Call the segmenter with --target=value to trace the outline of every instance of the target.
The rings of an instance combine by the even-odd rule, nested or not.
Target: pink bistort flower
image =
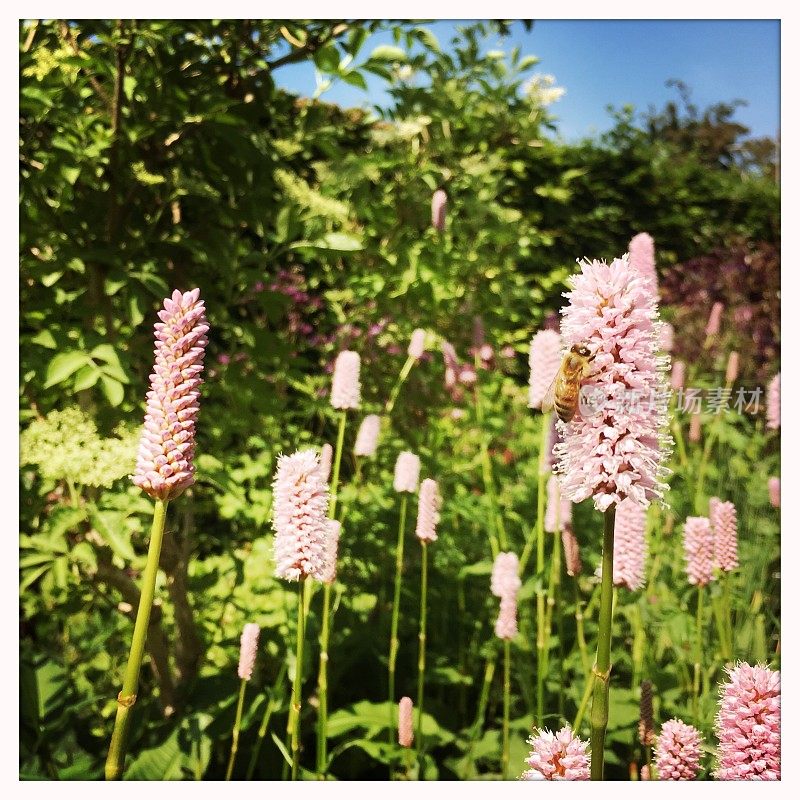
[[[509,594],[509,595],[501,597],[498,617],[495,624],[495,633],[498,638],[505,640],[511,640],[516,636],[518,631],[517,622],[517,605],[516,594]]]
[[[396,492],[406,492],[413,493],[417,491],[419,481],[420,463],[419,457],[408,451],[403,451],[398,456],[395,466],[393,486]]]
[[[520,777],[524,780],[538,780],[569,781],[590,780],[590,756],[587,752],[589,743],[576,736],[568,725],[556,733],[543,729],[534,730],[534,734],[527,740],[532,749],[526,761],[530,768]]]
[[[743,662],[727,670],[729,680],[721,686],[721,700],[716,722],[716,730],[719,741],[719,763],[714,775],[717,780],[781,780],[781,750],[780,711],[781,699],[780,672],[761,665],[752,666]]]
[[[640,276],[651,284],[653,291],[657,291],[657,276],[655,260],[655,246],[653,238],[645,231],[634,236],[631,240],[628,247],[630,263]]]
[[[398,742],[403,747],[409,748],[412,746],[414,737],[413,730],[413,702],[409,696],[403,696],[399,702],[398,729]]]
[[[671,388],[676,391],[680,390],[684,387],[685,379],[685,364],[683,360],[678,360],[673,362],[671,370],[670,381]]]
[[[726,369],[725,380],[726,384],[733,384],[737,379],[739,372],[739,362],[740,360],[738,351],[731,351],[728,358]]]
[[[702,416],[700,412],[694,412],[691,416],[689,434],[689,440],[694,443],[698,443],[701,439],[702,421]]]
[[[133,482],[155,500],[170,501],[194,483],[195,426],[199,411],[199,389],[209,326],[206,321],[204,303],[199,298],[199,288],[185,293],[175,290],[170,298],[164,300],[163,309],[157,313],[161,321],[155,324],[155,361],[148,391],[143,430],[139,446]]]
[[[696,728],[678,719],[671,719],[663,725],[657,740],[654,758],[659,780],[695,780],[700,767],[702,736]]]
[[[437,540],[436,527],[440,518],[439,510],[441,505],[441,498],[439,494],[437,482],[427,477],[421,484],[419,490],[418,513],[416,527],[416,535],[421,541],[429,542]]]
[[[537,332],[531,340],[529,354],[529,396],[528,407],[539,409],[559,369],[561,361],[561,344],[559,334],[555,331],[545,329]]]
[[[370,457],[376,454],[381,424],[380,416],[376,414],[370,414],[363,418],[358,431],[354,447],[354,455],[362,457]]]
[[[549,533],[554,533],[571,525],[572,519],[572,503],[569,498],[561,494],[557,476],[551,475],[547,483],[547,502],[544,520],[544,530]]]
[[[714,535],[714,551],[715,565],[726,572],[734,570],[739,566],[738,555],[737,511],[734,504],[729,501],[721,501],[716,498],[711,498],[710,505],[710,519]]]
[[[630,265],[627,255],[608,264],[599,261],[581,262],[581,272],[572,278],[572,291],[567,294],[569,305],[562,310],[562,339],[567,347],[582,342],[594,356],[584,387],[578,413],[569,424],[560,423],[565,441],[556,446],[562,491],[575,503],[592,496],[596,509],[603,511],[628,497],[643,506],[662,497],[667,488],[664,478],[668,471],[665,465],[672,441],[665,431],[669,391],[664,374],[669,358],[658,354],[657,330],[658,312],[654,287]]]
[[[767,392],[767,409],[766,414],[767,418],[766,427],[770,429],[777,430],[780,426],[780,372],[770,381]]]
[[[330,478],[333,454],[333,447],[328,443],[323,443],[320,454],[320,473],[324,481],[328,482]]]
[[[419,360],[423,355],[425,351],[426,330],[419,328],[413,331],[411,337],[408,349],[408,355],[412,358]]]
[[[438,231],[442,231],[445,226],[445,220],[447,201],[447,195],[443,189],[438,189],[432,194],[431,207],[431,218],[433,227]]]
[[[582,567],[578,542],[574,532],[571,526],[568,526],[563,529],[561,535],[567,573],[570,577],[574,577],[581,573]]]
[[[674,328],[670,323],[664,322],[661,325],[659,332],[659,346],[662,351],[669,353],[672,351],[674,344]]]
[[[516,596],[521,586],[521,581],[518,574],[519,568],[518,558],[514,552],[500,552],[496,557],[493,566],[490,585],[492,594],[500,598],[511,595]]]
[[[686,571],[690,585],[706,586],[713,579],[714,554],[714,537],[710,521],[707,517],[687,517],[684,527],[683,542],[686,561]]]
[[[707,336],[715,336],[719,334],[724,306],[722,302],[715,302],[712,307],[709,316],[705,332]]]
[[[275,532],[274,548],[276,567],[276,577],[294,581],[309,577],[320,579],[325,565],[326,549],[326,539],[329,529],[327,516],[329,500],[328,487],[321,474],[318,455],[312,450],[303,450],[290,455],[279,455],[273,487],[273,525]]]
[[[336,577],[338,554],[338,548],[341,531],[341,524],[338,520],[330,519],[327,522],[327,528],[325,537],[323,557],[323,564],[319,575],[319,579],[322,583],[331,584],[335,581]]]
[[[241,635],[240,644],[240,654],[238,668],[238,675],[240,679],[247,681],[251,679],[256,658],[260,631],[259,625],[255,623],[247,623],[244,627]]]
[[[340,352],[337,356],[334,368],[331,391],[331,406],[336,409],[355,409],[359,407],[361,398],[360,379],[360,355],[353,351],[346,350]]]
[[[778,508],[780,507],[780,478],[773,476],[768,479],[768,487],[770,502],[773,507]]]
[[[617,506],[615,518],[613,577],[614,585],[623,586],[632,591],[639,589],[644,585],[647,544],[645,534],[646,510],[631,500],[626,499]]]

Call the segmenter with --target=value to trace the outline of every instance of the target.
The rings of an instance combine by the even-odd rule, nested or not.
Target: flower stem
[[[385,406],[384,413],[386,416],[390,416],[392,412],[400,390],[403,384],[407,378],[416,361],[413,356],[408,356],[404,365],[399,374],[398,379],[393,388],[390,397]]]
[[[230,753],[225,779],[227,782],[231,779],[238,750],[238,746],[242,716],[247,681],[243,678],[240,682],[240,687],[236,713],[232,736],[232,741]]]
[[[251,779],[255,769],[262,744],[266,734],[272,714],[276,711],[279,705],[278,696],[281,694],[287,670],[286,662],[284,660],[266,706],[264,714],[259,728],[257,738],[251,756],[246,775],[246,781]]]
[[[704,587],[700,584],[698,588],[696,618],[696,635],[693,686],[693,692],[692,703],[693,715],[697,724],[700,724],[699,715],[699,704],[700,678],[702,666],[702,655],[703,613]]]
[[[474,760],[473,753],[475,743],[482,730],[484,722],[487,704],[496,664],[496,652],[493,648],[492,654],[487,658],[483,683],[479,699],[478,708],[471,732],[469,746],[466,758],[465,773],[464,779],[468,781],[471,777]]]
[[[326,583],[323,592],[323,601],[322,622],[319,641],[320,647],[318,678],[318,693],[319,703],[317,723],[317,778],[324,781],[327,768],[327,726],[328,704],[328,682],[327,677],[329,657],[328,651],[330,632],[330,613],[331,585]],[[337,440],[334,456],[331,486],[331,498],[329,508],[329,518],[335,519],[338,494],[341,461],[344,443],[347,410],[341,411]]]
[[[389,699],[390,717],[389,742],[393,743],[397,731],[396,716],[395,685],[395,672],[397,655],[399,646],[398,635],[399,612],[403,565],[403,553],[408,497],[408,492],[401,492],[400,508],[396,554],[396,566],[390,640],[389,662],[388,666],[389,674]]]
[[[603,780],[604,756],[604,743],[608,722],[611,640],[613,608],[613,563],[615,506],[613,505],[604,512],[604,530],[602,560],[600,605],[598,620],[598,634],[597,653],[593,672],[594,678],[591,717],[591,780]]]
[[[503,701],[503,739],[502,762],[502,779],[506,780],[508,775],[510,742],[509,732],[510,710],[510,683],[511,667],[510,640],[504,639],[504,678]]]
[[[427,607],[427,580],[428,572],[427,541],[421,541],[422,551],[421,586],[420,615],[419,642],[417,707],[418,711],[417,738],[417,749],[418,757],[422,757],[423,749],[423,720],[424,698],[424,685],[426,658],[426,629]]]
[[[118,696],[117,714],[105,767],[105,776],[107,780],[116,780],[122,777],[126,752],[131,710],[137,699],[138,683],[155,591],[155,586],[163,538],[168,501],[156,500],[150,538],[147,560],[142,581],[142,586],[129,657],[124,676],[122,689]]]
[[[292,691],[292,696],[289,719],[289,729],[291,740],[291,746],[292,764],[291,779],[296,781],[299,770],[300,746],[299,734],[302,691],[302,681],[305,629],[305,608],[304,597],[306,586],[306,580],[302,577],[299,582],[298,591],[296,663]]]

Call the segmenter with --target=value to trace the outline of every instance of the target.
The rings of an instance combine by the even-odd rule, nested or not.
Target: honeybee
[[[566,423],[572,420],[578,407],[581,385],[588,372],[596,354],[591,352],[584,343],[575,343],[564,357],[557,373],[542,402],[542,412],[548,412],[554,408],[560,419]]]

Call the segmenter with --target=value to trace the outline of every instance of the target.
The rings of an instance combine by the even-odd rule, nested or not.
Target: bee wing
[[[555,401],[555,389],[560,373],[560,369],[556,374],[547,391],[542,401],[541,408],[542,412],[547,413],[553,410]]]

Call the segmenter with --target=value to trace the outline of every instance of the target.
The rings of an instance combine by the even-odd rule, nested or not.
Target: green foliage
[[[20,27],[21,597],[20,775],[25,778],[100,778],[144,568],[152,503],[129,483],[152,358],[152,327],[160,301],[171,289],[200,287],[211,326],[198,432],[197,483],[171,505],[130,748],[127,779],[222,778],[235,710],[239,634],[247,621],[263,628],[256,671],[248,687],[236,775],[244,778],[270,696],[276,706],[254,763],[254,778],[275,779],[284,769],[288,687],[268,693],[285,665],[293,675],[296,591],[272,577],[271,482],[277,454],[334,441],[337,419],[328,402],[329,367],[340,348],[362,354],[363,413],[381,413],[398,377],[412,329],[425,327],[431,354],[414,366],[384,427],[377,456],[356,465],[351,450],[359,415],[349,419],[340,498],[345,521],[334,599],[329,682],[330,776],[342,779],[405,777],[500,776],[501,663],[490,686],[483,686],[486,664],[496,658],[495,600],[487,593],[493,512],[484,469],[488,459],[509,548],[520,552],[534,532],[541,419],[526,407],[527,342],[558,307],[577,256],[614,257],[643,228],[656,238],[661,271],[740,241],[777,243],[778,188],[770,173],[734,163],[713,169],[685,136],[653,136],[623,110],[608,135],[569,146],[556,138],[549,82],[530,78],[536,57],[485,50],[486,37],[507,30],[507,22],[469,24],[448,44],[417,23],[343,20],[59,21],[24,22]],[[639,755],[634,735],[639,680],[648,676],[657,687],[657,719],[691,715],[688,695],[695,600],[683,577],[679,525],[693,509],[700,450],[690,445],[686,464],[674,457],[670,511],[650,511],[651,558],[646,591],[619,594],[613,656],[609,769],[618,778]],[[385,677],[397,501],[391,486],[396,454],[414,450],[445,497],[439,540],[430,552],[426,751],[417,765],[388,737]],[[740,516],[742,569],[732,576],[736,657],[777,662],[779,526],[767,497],[766,476],[779,473],[778,442],[751,419],[727,416],[717,425],[704,493],[735,500]],[[595,640],[599,517],[584,503],[573,513],[585,570],[575,581],[564,574],[549,649],[546,726],[573,719],[585,685],[575,614],[581,609],[591,657]],[[527,573],[520,596],[520,633],[513,646],[511,765],[518,775],[534,719],[536,675],[536,577]],[[407,541],[397,690],[414,695],[420,548]],[[319,599],[309,612],[302,718],[304,766],[313,764]],[[342,109],[321,101],[325,88],[338,79],[363,88],[368,75],[384,81],[392,102],[384,109]],[[303,59],[317,68],[317,97],[300,99],[275,87],[275,71]],[[446,391],[437,350],[445,339],[477,370],[477,383]],[[701,727],[709,742],[721,662],[714,644],[705,668]],[[447,224],[441,233],[430,226],[430,195],[439,187],[448,194]],[[707,309],[682,309],[677,294],[665,317],[702,327]],[[368,35],[380,27],[393,31],[392,43],[370,48]],[[773,284],[745,302],[775,304]],[[492,351],[483,361],[475,352],[485,342]],[[705,353],[717,369],[724,352]],[[737,286],[724,285],[731,306]]]

